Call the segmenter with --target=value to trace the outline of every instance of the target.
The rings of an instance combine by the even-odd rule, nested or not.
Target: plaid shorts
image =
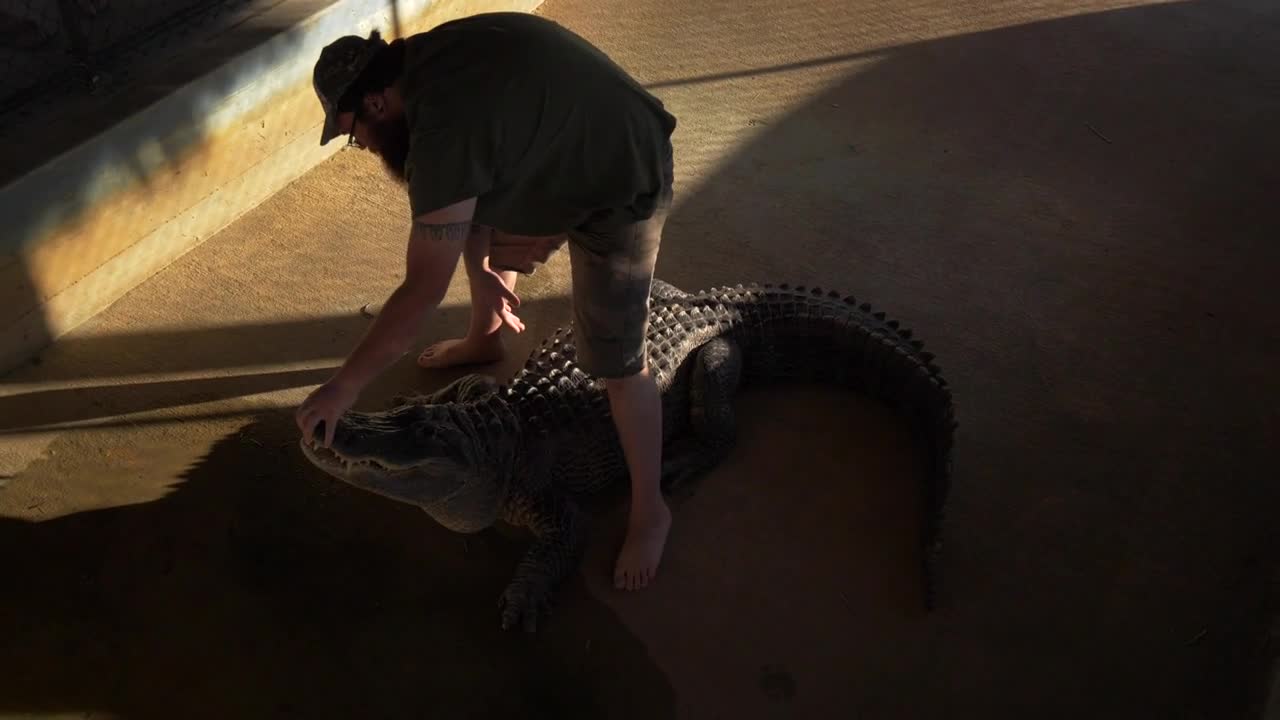
[[[655,212],[648,219],[619,226],[588,223],[568,232],[572,272],[573,326],[578,365],[593,376],[610,379],[630,376],[645,369],[649,295],[664,224],[670,211],[673,195],[671,147],[668,143],[664,171],[665,182]]]
[[[652,216],[637,222],[625,223],[610,219],[613,211],[604,211],[576,228],[556,236],[524,236],[495,232],[490,245],[490,266],[496,270],[532,274],[566,243],[570,250],[574,331],[578,364],[589,373],[600,378],[618,378],[630,376],[644,369],[650,290],[663,228],[671,206],[673,194],[673,160],[671,143],[667,142],[664,160],[664,183]]]

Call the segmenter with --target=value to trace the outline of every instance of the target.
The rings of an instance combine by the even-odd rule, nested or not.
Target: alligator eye
[[[439,430],[432,424],[428,422],[418,423],[414,431],[415,439],[420,443],[429,444],[436,444],[439,440]]]

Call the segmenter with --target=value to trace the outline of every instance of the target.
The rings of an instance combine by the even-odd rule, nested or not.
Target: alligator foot
[[[551,612],[552,600],[551,593],[544,583],[533,582],[522,579],[517,579],[509,583],[501,596],[499,604],[503,630],[520,628],[527,632],[535,632],[539,621],[548,616]]]
[[[692,432],[685,438],[676,442],[666,454],[663,464],[664,489],[670,492],[688,492],[687,485],[722,461],[734,446],[736,438],[736,421],[732,402],[742,376],[742,358],[740,347],[726,338],[716,338],[699,347],[690,379],[690,420]]]
[[[585,549],[586,535],[584,518],[574,503],[550,491],[536,495],[518,493],[509,498],[504,508],[504,519],[510,524],[529,529],[536,538],[520,562],[512,579],[499,600],[502,629],[521,628],[527,632],[535,632],[539,622],[551,613],[554,594],[564,579],[577,570]]]

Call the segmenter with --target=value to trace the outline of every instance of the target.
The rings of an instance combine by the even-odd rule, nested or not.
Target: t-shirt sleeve
[[[447,124],[433,124],[420,127],[412,132],[405,172],[411,211],[414,217],[487,192],[494,186],[494,154],[491,147],[492,137],[481,124],[455,121]]]

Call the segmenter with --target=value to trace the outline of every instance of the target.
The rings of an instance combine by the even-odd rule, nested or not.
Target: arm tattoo
[[[418,223],[418,227],[430,238],[435,241],[446,240],[452,242],[465,243],[470,233],[472,225],[469,221],[459,223],[435,224]]]

